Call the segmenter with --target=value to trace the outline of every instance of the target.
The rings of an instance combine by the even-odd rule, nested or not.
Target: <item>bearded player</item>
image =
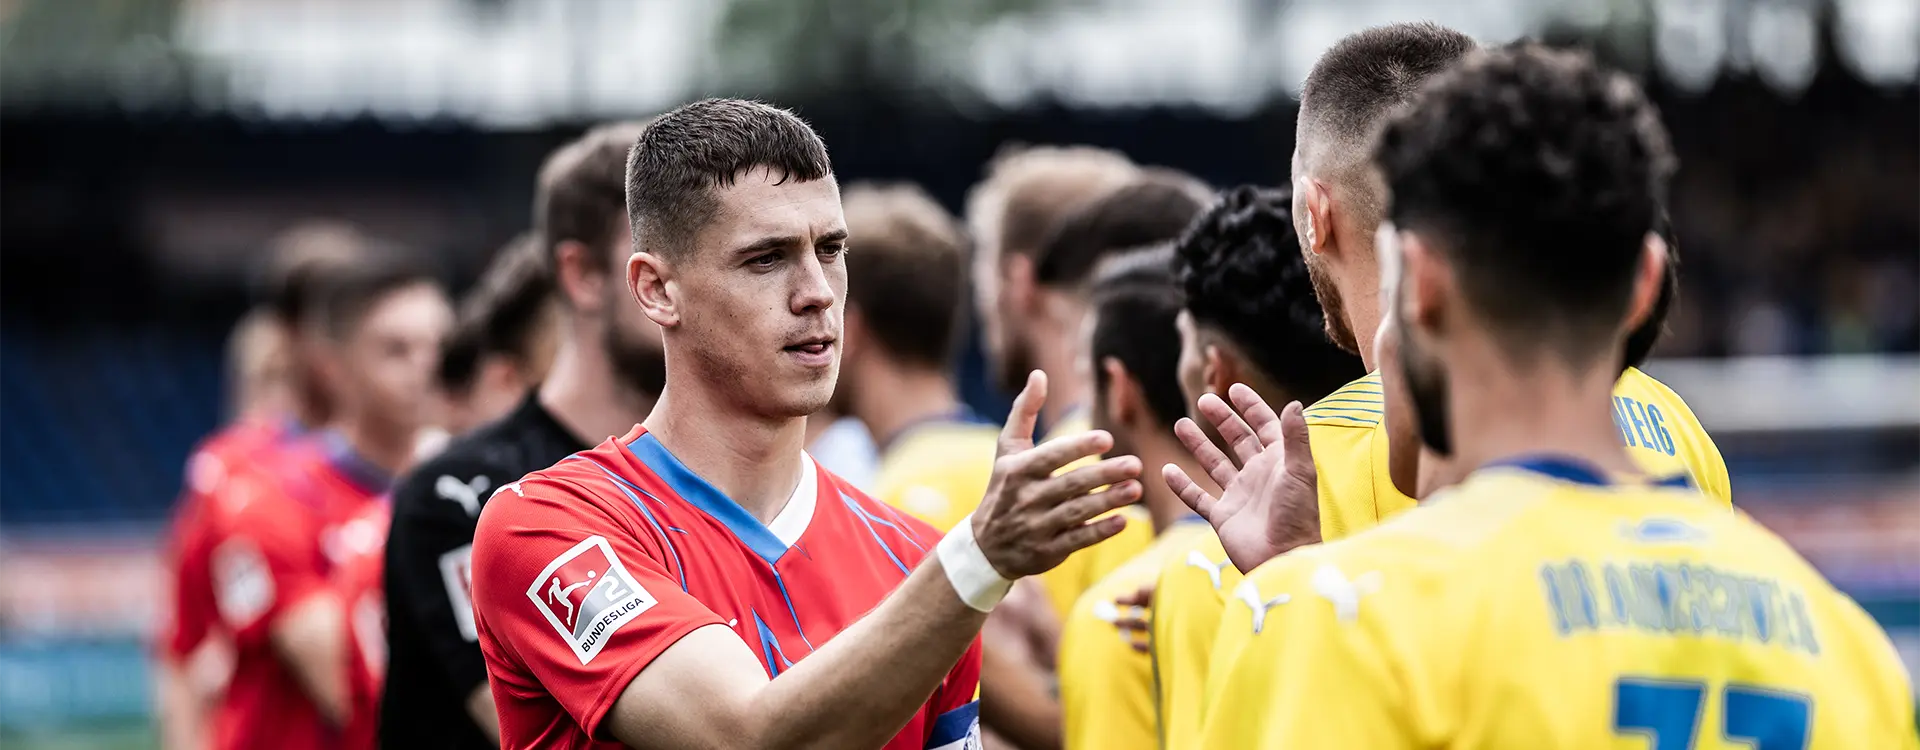
[[[551,153],[535,181],[533,246],[550,282],[557,307],[552,362],[545,379],[504,416],[453,442],[445,453],[419,466],[394,490],[394,519],[386,552],[385,591],[392,658],[381,710],[380,735],[382,746],[482,749],[498,745],[499,724],[474,623],[470,587],[472,545],[480,511],[499,487],[630,428],[651,410],[665,377],[659,330],[629,302],[624,265],[631,245],[625,210],[625,157],[645,124],[622,121],[597,127]]]
[[[1624,342],[1658,297],[1667,258],[1653,234],[1673,162],[1664,128],[1637,85],[1581,55],[1526,47],[1479,55],[1436,81],[1413,106],[1387,123],[1375,158],[1389,194],[1380,244],[1398,367],[1423,446],[1473,472],[1417,509],[1349,539],[1284,555],[1249,573],[1221,621],[1204,748],[1615,747],[1624,742],[1659,748],[1736,744],[1760,748],[1916,748],[1910,682],[1885,633],[1779,538],[1693,489],[1687,473],[1651,474],[1620,440],[1614,396]]]
[[[1184,443],[1198,455],[1217,487],[1232,484],[1241,466],[1256,467],[1261,489],[1222,494],[1228,501],[1211,517],[1227,556],[1242,572],[1294,546],[1351,535],[1412,506],[1421,471],[1416,442],[1392,439],[1374,353],[1382,306],[1374,234],[1384,210],[1384,194],[1367,160],[1372,137],[1388,116],[1411,100],[1425,83],[1479,50],[1464,34],[1429,23],[1403,23],[1365,30],[1339,41],[1315,64],[1303,87],[1294,158],[1293,220],[1331,339],[1344,348],[1359,353],[1373,372],[1303,410],[1289,408],[1283,421],[1252,388],[1230,388],[1231,405],[1217,396],[1204,397],[1196,407],[1229,447],[1224,455],[1194,423],[1180,427]],[[1647,470],[1663,474],[1685,471],[1708,496],[1730,504],[1725,461],[1680,397],[1636,368],[1627,366],[1619,382],[1619,437]],[[1208,634],[1189,632],[1181,636],[1180,671],[1203,676],[1214,658]],[[1665,320],[1647,314],[1622,348],[1624,364],[1636,362]],[[1175,469],[1167,474],[1191,503],[1204,494]],[[1222,597],[1183,597],[1202,609],[1219,606]],[[1197,717],[1189,714],[1167,725],[1197,727]],[[1664,287],[1670,287],[1672,270],[1663,248]],[[1189,710],[1203,710],[1201,703],[1188,701]]]
[[[987,496],[976,513],[943,537],[819,469],[803,450],[805,416],[826,404],[834,390],[845,285],[846,230],[824,145],[806,124],[784,110],[740,100],[704,100],[663,115],[640,137],[629,160],[627,204],[636,251],[626,265],[629,288],[640,309],[663,330],[668,383],[652,413],[629,433],[500,489],[481,514],[473,552],[476,623],[507,747],[547,746],[924,748],[977,744],[977,635],[987,613],[1018,577],[1044,572],[1073,552],[1120,532],[1124,519],[1095,517],[1139,498],[1138,460],[1119,456],[1053,477],[1056,468],[1111,447],[1111,436],[1095,431],[1033,446],[1030,437],[1047,385],[1037,372],[1015,403]]]

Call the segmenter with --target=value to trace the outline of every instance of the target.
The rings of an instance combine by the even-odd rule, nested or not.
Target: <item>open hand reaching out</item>
[[[1240,468],[1190,419],[1182,418],[1175,425],[1175,434],[1222,491],[1217,498],[1206,491],[1175,464],[1168,464],[1161,470],[1168,486],[1180,499],[1213,526],[1230,560],[1244,573],[1269,559],[1296,547],[1320,541],[1317,477],[1301,403],[1292,401],[1278,415],[1248,385],[1236,384],[1229,389],[1232,407],[1213,393],[1202,396],[1198,402],[1199,413],[1212,424],[1237,457]]]

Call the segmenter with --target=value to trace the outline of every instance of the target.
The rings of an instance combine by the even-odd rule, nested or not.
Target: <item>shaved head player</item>
[[[1119,456],[1053,476],[1054,469],[1112,447],[1112,437],[1096,430],[1034,446],[1030,436],[1047,387],[1036,372],[1016,400],[981,508],[944,537],[821,470],[804,452],[805,416],[827,404],[837,376],[848,241],[837,188],[822,141],[786,110],[740,100],[704,100],[663,115],[639,138],[628,161],[627,203],[635,248],[625,270],[636,307],[664,332],[667,384],[651,415],[626,434],[499,489],[481,514],[473,549],[475,616],[505,746],[684,748],[956,748],[977,746],[977,633],[1014,578],[1047,571],[1070,553],[1118,533],[1123,518],[1090,519],[1139,498],[1138,459]]]

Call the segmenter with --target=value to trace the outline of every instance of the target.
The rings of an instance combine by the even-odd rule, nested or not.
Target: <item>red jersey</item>
[[[344,559],[336,572],[335,583],[343,604],[344,630],[348,638],[347,663],[351,709],[342,747],[351,750],[372,750],[378,746],[380,694],[387,666],[387,648],[383,580],[385,540],[391,523],[391,507],[387,501],[369,503],[361,512],[343,525],[337,537],[344,552]]]
[[[619,747],[602,721],[634,675],[686,633],[715,623],[733,628],[775,678],[869,611],[902,582],[939,539],[932,528],[873,500],[807,458],[801,483],[778,516],[766,525],[688,468],[641,427],[498,489],[481,514],[473,546],[473,593],[477,630],[499,716],[503,747]],[[977,735],[979,644],[977,640],[929,700],[885,747],[894,750],[959,747]]]
[[[233,423],[208,438],[195,450],[187,465],[185,485],[170,530],[167,579],[171,587],[158,622],[155,646],[161,658],[181,664],[218,628],[219,619],[208,570],[217,513],[213,507],[239,487],[226,481],[236,471],[241,471],[289,445],[298,432],[292,422],[263,420]]]
[[[209,566],[217,609],[235,644],[234,674],[215,714],[214,733],[216,748],[275,748],[301,750],[339,747],[340,731],[327,722],[270,644],[270,633],[278,618],[313,596],[332,593],[331,576],[348,555],[340,528],[384,492],[388,481],[347,450],[337,435],[328,434],[307,441],[228,479],[241,485],[235,503],[221,503]]]

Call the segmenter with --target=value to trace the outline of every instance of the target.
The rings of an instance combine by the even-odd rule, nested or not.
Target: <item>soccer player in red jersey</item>
[[[200,749],[209,743],[207,723],[232,664],[231,644],[220,624],[209,567],[217,505],[232,505],[230,474],[288,448],[310,428],[326,422],[332,403],[316,376],[313,349],[307,340],[307,326],[314,319],[316,289],[328,273],[353,262],[362,250],[359,237],[350,229],[329,223],[298,226],[277,239],[260,290],[260,304],[237,328],[230,345],[235,420],[198,446],[188,462],[185,485],[170,531],[167,562],[170,591],[156,633],[155,697],[163,747]]]
[[[340,527],[334,537],[342,558],[332,579],[342,607],[344,629],[350,645],[347,656],[347,680],[349,711],[341,747],[350,750],[372,750],[379,747],[379,708],[388,659],[383,583],[384,547],[392,516],[390,503],[384,497],[378,502],[366,503],[362,510]]]
[[[445,297],[427,276],[404,267],[367,258],[329,275],[319,296],[316,335],[323,343],[322,373],[337,400],[329,428],[293,449],[232,476],[234,502],[222,504],[216,519],[210,569],[217,609],[235,644],[235,672],[215,716],[215,747],[334,748],[342,745],[340,728],[348,722],[351,707],[348,671],[349,638],[345,611],[333,579],[363,541],[350,532],[353,520],[382,498],[393,475],[410,460],[440,342],[452,320]]]
[[[824,146],[808,126],[785,110],[738,100],[704,100],[663,115],[640,137],[629,160],[627,202],[637,252],[627,261],[628,283],[641,308],[664,332],[667,384],[649,417],[628,433],[501,488],[481,513],[472,556],[475,616],[506,747],[762,748],[794,747],[911,749],[977,747],[977,635],[987,613],[1017,578],[1051,569],[1070,553],[1118,533],[1125,519],[1094,517],[1139,498],[1138,459],[1119,456],[1053,476],[1061,465],[1111,448],[1111,435],[1093,431],[1034,446],[1030,440],[1047,381],[1036,372],[1016,401],[981,509],[943,538],[821,469],[804,453],[805,416],[827,404],[835,384],[846,277],[847,232]]]

